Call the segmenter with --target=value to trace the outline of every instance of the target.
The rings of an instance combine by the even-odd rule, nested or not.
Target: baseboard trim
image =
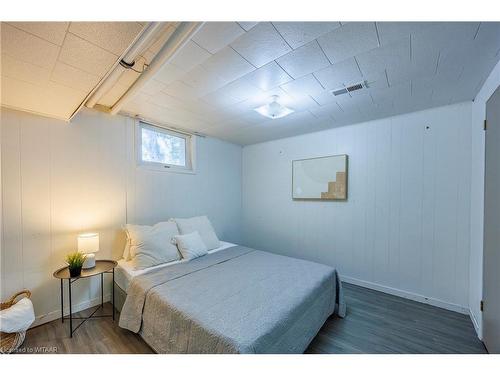
[[[427,304],[448,310],[460,313],[465,315],[469,315],[469,308],[437,299],[398,289],[371,282],[366,281],[346,276],[340,276],[342,281],[371,289],[393,295],[415,301]]]
[[[47,323],[51,321],[56,320],[61,318],[61,309],[56,310],[45,314],[40,315],[36,317],[34,323],[29,327],[32,328]],[[101,298],[100,297],[85,301],[78,304],[72,306],[72,312],[74,313],[93,307],[98,306],[101,302]],[[69,306],[67,306],[68,301],[65,301],[65,305],[64,314],[65,316],[69,314]],[[104,295],[104,302],[107,302],[111,300],[111,296],[111,294]]]
[[[479,325],[475,315],[474,314],[470,308],[469,310],[469,314],[477,335],[480,340],[482,341],[482,333]]]

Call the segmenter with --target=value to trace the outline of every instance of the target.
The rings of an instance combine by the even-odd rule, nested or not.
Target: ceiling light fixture
[[[278,103],[279,96],[274,94],[271,98],[271,102],[267,104],[254,109],[256,111],[262,115],[269,118],[274,119],[281,118],[286,116],[294,112],[294,110],[286,107]]]

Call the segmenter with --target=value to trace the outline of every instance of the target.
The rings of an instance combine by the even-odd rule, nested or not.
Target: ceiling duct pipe
[[[160,50],[152,60],[149,65],[139,77],[123,95],[111,108],[110,113],[113,114],[117,114],[126,102],[132,98],[145,84],[150,79],[151,79],[164,64],[172,59],[176,52],[180,50],[202,26],[204,22],[181,22]]]
[[[154,37],[166,23],[164,22],[150,22],[148,25],[124,55],[121,61],[128,65],[132,66],[138,57],[149,45],[154,39]],[[114,86],[121,76],[127,69],[120,64],[117,64],[101,84],[92,94],[85,104],[88,108],[93,108],[104,95]]]

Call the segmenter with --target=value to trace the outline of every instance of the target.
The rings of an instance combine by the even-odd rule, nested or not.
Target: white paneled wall
[[[241,147],[211,138],[197,138],[197,174],[181,174],[137,168],[134,157],[134,120],[119,116],[111,116],[85,109],[70,123],[9,110],[2,109],[1,128],[2,190],[2,218],[1,299],[5,299],[12,293],[23,288],[32,289],[36,315],[42,321],[53,319],[59,315],[59,283],[52,276],[53,270],[63,265],[64,255],[76,249],[76,237],[78,233],[91,230],[100,232],[100,250],[96,258],[120,259],[124,241],[121,226],[126,223],[152,223],[175,216],[208,215],[222,240],[240,242],[241,184]],[[76,282],[75,304],[82,308],[96,302],[99,296],[99,281],[95,279]]]
[[[243,215],[244,243],[249,246],[324,263],[335,266],[346,280],[458,311],[468,312],[471,163],[471,102],[454,105],[245,147],[243,151]],[[344,153],[349,155],[348,188],[348,202],[295,201],[291,200],[291,160]]]

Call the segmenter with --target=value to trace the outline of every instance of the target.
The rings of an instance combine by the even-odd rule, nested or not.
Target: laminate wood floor
[[[484,346],[477,337],[470,318],[464,315],[360,287],[344,283],[344,289],[347,306],[347,315],[345,319],[329,318],[305,353],[470,353],[486,353]],[[58,320],[36,327],[28,331],[25,342],[21,348],[20,352],[34,353],[42,351],[60,353],[152,353],[151,349],[139,336],[121,328],[109,318],[88,320],[76,331],[73,338],[68,337],[69,322],[62,323]],[[111,311],[111,304],[105,304],[105,313]],[[88,314],[85,310],[80,316]]]

